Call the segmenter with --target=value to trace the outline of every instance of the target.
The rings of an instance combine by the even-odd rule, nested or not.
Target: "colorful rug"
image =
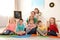
[[[12,36],[10,37],[17,38],[27,38],[31,36],[32,35],[24,35],[22,36]]]
[[[35,37],[45,38],[49,37],[47,38],[60,38],[60,37],[54,36],[37,36],[36,34],[32,34],[32,35],[29,34],[27,35],[20,36],[16,35],[0,35],[0,38],[24,38]]]

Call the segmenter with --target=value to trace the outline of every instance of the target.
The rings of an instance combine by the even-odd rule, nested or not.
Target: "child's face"
[[[37,13],[38,13],[38,10],[35,9],[34,12]]]
[[[38,26],[42,26],[42,22],[41,21],[38,25]]]
[[[50,23],[54,23],[54,19],[50,18]]]
[[[35,18],[32,16],[29,17],[30,20]]]
[[[20,24],[23,24],[23,22],[24,21],[20,20]]]
[[[29,21],[30,24],[34,24],[34,21],[32,20]]]

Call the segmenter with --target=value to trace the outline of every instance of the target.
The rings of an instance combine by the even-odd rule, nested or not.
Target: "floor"
[[[35,37],[31,37],[29,38],[0,38],[0,40],[60,40],[60,38],[45,38]]]
[[[0,38],[0,40],[60,40],[60,38],[56,38],[44,37],[30,37],[28,38]],[[5,28],[0,28],[0,33],[4,31],[2,30]]]

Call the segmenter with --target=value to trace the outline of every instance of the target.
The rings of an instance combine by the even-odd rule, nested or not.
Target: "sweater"
[[[50,25],[48,29],[48,31],[52,31],[50,30],[57,32],[55,33],[59,33],[57,26],[58,25],[53,24],[55,25]]]

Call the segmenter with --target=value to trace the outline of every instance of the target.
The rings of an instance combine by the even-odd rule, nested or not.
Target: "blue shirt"
[[[20,25],[19,22],[17,25],[16,32],[23,31],[24,31],[25,27],[24,24]]]

